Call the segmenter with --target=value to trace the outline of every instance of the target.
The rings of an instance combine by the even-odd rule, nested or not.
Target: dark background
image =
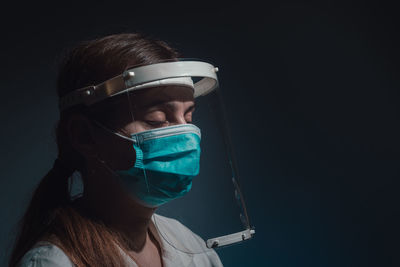
[[[1,55],[0,106],[1,130],[0,147],[1,195],[0,237],[1,265],[5,263],[14,233],[14,225],[22,213],[34,187],[51,166],[56,155],[54,128],[58,115],[55,82],[57,70],[57,57],[63,49],[79,41],[117,32],[139,31],[167,41],[186,56],[210,60],[220,67],[219,76],[223,91],[242,177],[242,184],[250,215],[257,232],[253,240],[217,251],[226,266],[400,266],[399,246],[399,124],[398,117],[399,59],[398,8],[392,4],[382,2],[326,1],[315,3],[300,1],[281,1],[226,3],[206,2],[162,3],[150,2],[146,4],[130,1],[72,3],[67,1],[41,5],[34,1],[1,8]]]

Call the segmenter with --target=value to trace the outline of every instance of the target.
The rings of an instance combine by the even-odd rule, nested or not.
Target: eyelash
[[[168,123],[168,121],[145,121],[147,124],[154,127],[161,126],[165,123]]]
[[[167,121],[158,121],[146,120],[145,123],[153,127],[160,127],[165,124],[167,124],[170,122],[166,120]],[[190,118],[187,122],[187,123],[191,123],[192,121],[192,117],[190,114]]]

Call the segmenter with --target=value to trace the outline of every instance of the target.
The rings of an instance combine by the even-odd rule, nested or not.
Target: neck
[[[102,170],[89,173],[85,179],[86,182],[83,196],[80,201],[82,206],[89,215],[101,221],[118,235],[129,247],[126,249],[137,251],[142,250],[145,245],[148,238],[148,232],[151,218],[156,209],[143,206],[137,202],[127,193],[124,190],[119,183],[118,178]],[[100,170],[94,167],[92,170]]]

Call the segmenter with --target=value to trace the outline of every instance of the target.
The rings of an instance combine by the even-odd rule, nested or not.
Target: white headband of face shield
[[[208,63],[199,61],[176,61],[170,62],[159,63],[141,66],[126,70],[121,74],[99,84],[89,86],[75,90],[60,98],[59,107],[61,111],[73,106],[80,104],[88,106],[110,97],[129,91],[145,88],[167,85],[187,86],[193,89],[195,98],[210,93],[218,87],[218,81],[216,73],[219,69]],[[192,77],[200,78],[194,83]]]
[[[168,78],[160,80],[150,82],[135,86],[129,89],[128,91],[152,87],[165,86],[170,85],[185,86],[194,89],[194,85],[193,80],[189,77],[179,77],[177,78]]]

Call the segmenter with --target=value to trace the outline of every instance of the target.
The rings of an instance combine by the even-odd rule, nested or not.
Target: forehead
[[[185,86],[164,86],[160,87],[156,87],[147,89],[138,90],[128,94],[129,100],[132,108],[137,111],[168,102],[176,101],[181,102],[194,101],[193,89]]]
[[[174,101],[183,102],[194,101],[193,89],[185,86],[177,86],[164,86],[141,89],[120,94],[93,105],[91,109],[97,120],[99,120],[111,126],[120,127],[128,122],[132,122],[132,115],[143,112],[155,106]]]

